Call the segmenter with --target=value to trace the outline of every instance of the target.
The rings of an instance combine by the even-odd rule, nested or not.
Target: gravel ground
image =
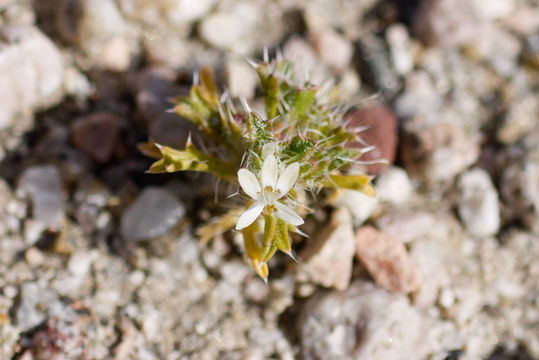
[[[539,12],[538,0],[418,0],[414,1],[188,0],[0,0],[0,359],[49,360],[72,359],[472,359],[539,359]],[[153,160],[144,157],[136,146],[147,139],[181,148],[194,127],[168,111],[171,97],[188,92],[193,72],[205,64],[216,69],[220,85],[232,95],[246,97],[256,110],[260,105],[256,75],[245,59],[261,59],[265,47],[273,56],[278,50],[302,72],[309,71],[314,84],[332,78],[356,107],[349,120],[368,127],[364,141],[378,146],[371,156],[388,158],[389,165],[370,166],[378,196],[374,199],[352,191],[336,195],[307,219],[306,229],[316,236],[294,245],[302,261],[295,263],[285,256],[274,257],[269,284],[260,281],[244,259],[235,234],[225,234],[204,245],[196,236],[196,227],[227,209],[224,200],[232,191],[224,185],[214,201],[215,179],[190,173],[159,175],[144,174]]]

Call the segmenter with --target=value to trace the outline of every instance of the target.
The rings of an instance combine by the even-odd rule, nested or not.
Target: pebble
[[[83,359],[88,353],[90,348],[87,337],[88,332],[91,331],[93,325],[89,318],[82,315],[79,317],[71,312],[70,317],[63,315],[64,318],[54,317],[46,320],[44,324],[31,335],[31,339],[30,350],[32,354],[31,360],[52,360],[75,359]]]
[[[409,359],[412,352],[416,358],[424,358],[431,345],[425,339],[425,334],[429,331],[430,325],[428,321],[422,317],[418,311],[410,305],[406,297],[399,294],[392,294],[365,281],[355,281],[346,292],[333,291],[317,293],[308,300],[299,315],[297,323],[301,345],[301,357],[308,359]]]
[[[152,238],[166,234],[184,217],[185,210],[182,204],[176,199],[174,195],[165,189],[155,187],[151,187],[144,190],[130,206],[123,213],[121,219],[121,233],[124,239],[130,241],[138,241]]]
[[[353,46],[344,36],[331,29],[325,29],[323,32],[312,34],[312,42],[321,60],[326,64],[334,69],[341,70],[347,67],[350,63],[353,53]]]
[[[33,219],[41,222],[47,226],[55,228],[61,227],[65,216],[65,205],[62,180],[60,172],[54,165],[45,164],[43,165],[37,165],[29,167],[24,171],[19,179],[17,192],[23,196],[28,196],[32,204],[32,215]]]
[[[93,159],[99,162],[107,162],[110,158],[114,150],[118,140],[119,124],[119,120],[115,115],[108,113],[95,113],[75,119],[71,126],[72,138],[76,147]]]
[[[257,84],[259,80],[256,70],[243,59],[229,58],[226,64],[228,86],[231,96],[236,97],[242,97],[246,99],[251,99],[254,97]]]
[[[535,69],[539,69],[539,33],[537,33],[527,37],[523,52],[523,57],[526,62]],[[539,14],[539,8],[538,10],[538,16]],[[537,27],[539,28],[539,24]]]
[[[63,86],[67,96],[69,95],[80,101],[87,99],[91,95],[92,89],[92,85],[87,77],[73,66],[69,66],[64,71],[64,77]]]
[[[252,35],[256,30],[257,23],[260,19],[260,15],[259,11],[254,5],[247,2],[238,2],[237,5],[227,11],[221,11],[211,14],[203,19],[199,26],[199,31],[201,38],[217,48],[227,49],[244,50],[240,53],[245,54],[250,50],[243,47],[242,42],[245,46],[249,42],[247,38]]]
[[[470,43],[468,51],[472,56],[476,56],[489,62],[499,75],[510,77],[516,72],[518,58],[521,52],[521,43],[519,39],[509,32],[493,24],[486,24]]]
[[[12,285],[8,285],[3,288],[3,295],[10,299],[11,299],[15,298],[18,294],[18,288]]]
[[[411,47],[411,41],[406,27],[402,24],[393,24],[386,31],[386,40],[389,46],[391,56],[391,60],[394,70],[400,75],[404,75],[410,72],[414,66],[414,60]]]
[[[132,57],[130,45],[128,40],[121,36],[115,36],[103,43],[101,48],[100,61],[101,66],[106,68],[109,70],[119,72],[126,71],[129,67],[131,63],[131,57]]]
[[[168,20],[173,24],[178,25],[182,25],[186,23],[194,21],[202,17],[209,12],[216,2],[216,0],[199,0],[195,1],[187,0],[177,0],[172,2],[162,1],[156,1],[163,3],[169,3],[170,7],[166,13]]]
[[[78,277],[83,278],[89,273],[90,269],[92,263],[99,254],[95,251],[80,250],[73,253],[70,257],[68,264],[68,269],[74,276]]]
[[[164,65],[168,67],[177,69],[190,67],[196,56],[198,56],[193,53],[198,50],[197,43],[193,43],[186,39],[180,37],[174,33],[159,33],[159,36],[156,36],[152,33],[144,35],[144,45],[148,62],[152,64],[160,65]],[[210,63],[209,66],[214,65]]]
[[[522,98],[515,99],[515,101],[511,103],[504,117],[503,122],[497,132],[497,139],[505,144],[511,144],[515,142],[538,126],[536,116],[539,112],[539,101],[537,97],[531,94]]]
[[[379,202],[377,197],[368,196],[358,191],[350,190],[342,190],[337,193],[336,198],[330,200],[333,206],[346,208],[352,216],[354,225],[357,226],[368,220],[377,207]]]
[[[305,281],[309,280],[315,283],[328,287],[333,287],[339,290],[345,290],[348,286],[352,273],[352,266],[355,248],[352,219],[348,211],[344,207],[336,210],[332,216],[330,224],[313,238],[310,241],[311,245],[304,250],[300,255],[303,263],[298,264],[298,278]]]
[[[378,91],[383,98],[389,100],[393,98],[399,90],[401,86],[400,80],[397,74],[391,65],[387,47],[383,39],[377,36],[366,33],[358,38],[358,71],[361,76],[374,90]]]
[[[479,0],[472,0],[471,3],[473,7],[475,13],[481,18],[489,20],[497,20],[506,17],[512,13],[515,8],[515,0],[502,0],[490,1],[486,2]]]
[[[502,172],[500,191],[505,202],[510,205],[511,216],[521,221],[535,234],[539,234],[539,131],[536,130],[526,135],[519,144],[513,145],[506,154],[507,158],[505,167]]]
[[[407,202],[413,191],[413,186],[407,174],[403,169],[396,167],[388,167],[382,171],[376,181],[376,193],[380,201],[385,201],[394,205],[401,205]]]
[[[23,237],[26,244],[31,245],[35,244],[40,238],[42,233],[46,227],[44,223],[40,221],[31,218],[27,219],[23,222],[24,233],[23,231]]]
[[[177,75],[175,71],[167,67],[161,66],[152,66],[145,69],[136,75],[133,80],[133,89],[135,94],[138,111],[147,123],[151,123],[156,118],[163,115],[172,105],[169,99],[183,90],[173,84]]]
[[[510,14],[500,21],[511,30],[523,35],[535,35],[539,27],[539,8],[530,4],[519,4],[521,5]]]
[[[63,310],[57,294],[53,291],[34,282],[22,284],[21,289],[20,303],[16,310],[16,325],[23,331],[27,331],[38,325],[49,316],[56,314],[60,314]]]
[[[463,173],[460,177],[458,182],[459,198],[458,210],[461,220],[469,233],[474,236],[481,238],[494,235],[500,230],[500,207],[497,192],[487,172],[481,169],[477,168]]]
[[[424,116],[430,118],[434,114],[438,113],[443,101],[429,73],[424,70],[416,70],[406,76],[404,90],[395,102],[395,109],[396,115],[402,118],[406,118],[418,115]]]
[[[435,222],[435,219],[433,215],[424,211],[416,211],[404,208],[394,212],[386,213],[376,220],[376,225],[382,232],[394,237],[398,237],[403,243],[408,243],[427,235],[432,228]]]
[[[40,250],[35,247],[29,247],[25,252],[25,259],[28,264],[33,267],[38,267],[42,265],[45,259],[44,255]]]
[[[478,16],[475,11],[473,4],[467,0],[433,0],[431,1],[422,1],[419,6],[415,14],[412,26],[413,33],[429,45],[436,45],[449,48],[459,46],[468,43],[474,39],[484,22]]]
[[[394,237],[380,232],[371,226],[364,226],[356,231],[355,236],[358,257],[378,284],[392,291],[396,292],[409,293],[417,290],[421,283],[420,274],[417,267],[410,258],[405,247],[401,241]]]
[[[246,266],[245,262],[237,260],[239,261],[232,261],[224,263],[220,268],[220,272],[223,279],[227,282],[235,286],[239,286],[251,272],[250,273],[251,269],[247,266]]]
[[[323,65],[319,59],[314,49],[309,42],[298,36],[293,36],[287,40],[283,47],[283,57],[292,63],[299,82],[301,81],[307,80],[313,84],[320,85],[327,81],[329,77],[329,72],[326,66]]]
[[[196,240],[189,236],[182,236],[178,242],[174,251],[175,259],[178,264],[187,265],[195,263],[199,258],[200,254],[200,250],[196,241]]]
[[[423,117],[418,116],[406,120],[403,127],[403,146],[402,157],[404,161],[406,171],[424,180],[428,185],[432,187],[442,183],[451,183],[456,176],[478,160],[480,152],[480,136],[476,133],[471,134],[455,124],[439,121],[431,123]]]
[[[9,91],[3,91],[0,95],[0,129],[9,126],[17,113],[32,108],[39,108],[54,105],[59,101],[62,95],[63,69],[63,61],[59,51],[50,39],[33,26],[5,26],[0,29],[0,73],[4,75],[0,76],[0,89],[9,89]]]
[[[247,280],[244,288],[243,293],[247,300],[257,303],[262,303],[268,300],[268,296],[270,292],[270,288],[264,283],[260,281],[256,278],[251,278]]]
[[[4,0],[5,1],[0,1],[0,7],[2,10],[1,20],[3,24],[1,25],[18,26],[27,26],[34,25],[36,20],[36,15],[32,8],[32,4],[28,1],[24,1],[12,2]]]
[[[82,0],[80,6],[80,18],[75,31],[75,35],[71,34],[69,36],[75,39],[89,61],[90,64],[97,65],[105,69],[115,71],[126,71],[128,68],[134,55],[139,51],[138,45],[139,29],[130,25],[123,16],[116,2],[111,0],[91,1],[93,0]],[[65,13],[64,22],[71,18]],[[67,8],[63,11],[69,12]]]
[[[366,166],[369,174],[377,174],[394,161],[395,159],[398,142],[398,121],[395,115],[387,106],[381,104],[354,111],[347,114],[346,119],[350,121],[349,126],[353,128],[366,127],[364,131],[359,134],[362,140],[369,146],[375,146],[375,149],[368,152],[361,157],[360,161],[377,161],[382,160],[386,162]],[[360,147],[366,146],[359,143],[356,143],[351,146]]]

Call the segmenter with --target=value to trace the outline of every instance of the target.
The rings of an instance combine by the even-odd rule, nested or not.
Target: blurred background
[[[0,359],[34,360],[87,359],[491,359],[539,359],[539,2],[535,0],[249,0],[0,0]],[[235,234],[222,235],[203,245],[195,234],[196,227],[227,209],[222,200],[233,191],[220,191],[215,202],[215,179],[188,173],[159,175],[144,174],[153,160],[144,157],[136,146],[147,139],[182,149],[189,133],[198,134],[188,122],[169,112],[172,97],[187,93],[197,70],[202,66],[214,67],[221,87],[235,97],[245,97],[255,110],[262,107],[256,73],[246,60],[262,61],[264,47],[272,58],[278,51],[315,84],[333,80],[353,109],[347,116],[358,126],[368,126],[363,140],[377,147],[370,158],[386,158],[389,164],[370,166],[378,195],[375,200],[351,191],[316,210],[306,225],[313,237],[294,245],[302,261],[296,264],[283,255],[272,259],[269,285],[263,283],[242,258],[242,249]]]

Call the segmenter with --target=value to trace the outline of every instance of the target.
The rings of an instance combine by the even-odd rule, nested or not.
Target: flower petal
[[[255,175],[250,171],[243,168],[238,171],[238,180],[243,191],[252,198],[256,200],[258,195],[261,191],[260,185]]]
[[[264,203],[257,202],[252,205],[240,216],[236,225],[236,230],[241,230],[247,227],[253,223],[258,217],[261,213],[264,207]]]
[[[282,173],[279,178],[276,186],[276,190],[278,190],[280,194],[280,198],[286,195],[294,185],[296,183],[299,173],[300,166],[298,162],[294,162],[288,166]]]
[[[262,159],[266,159],[269,155],[274,155],[276,151],[277,145],[276,143],[272,142],[271,143],[267,143],[263,145],[261,155],[262,153]]]
[[[275,204],[274,204],[277,209],[276,214],[277,217],[289,224],[296,226],[303,225],[304,221],[294,210],[284,204],[280,202],[275,202]]]
[[[261,176],[261,180],[263,189],[264,189],[269,185],[272,189],[276,189],[275,188],[279,174],[279,168],[276,159],[274,155],[269,155],[264,161],[262,168]]]

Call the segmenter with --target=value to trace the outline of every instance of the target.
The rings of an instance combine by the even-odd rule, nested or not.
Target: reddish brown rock
[[[368,129],[360,133],[361,139],[368,145],[375,145],[375,149],[365,154],[361,159],[367,161],[385,159],[389,165],[395,160],[398,141],[398,120],[392,111],[386,105],[377,105],[370,107],[349,112],[346,117],[350,122],[350,126],[357,128],[365,126]],[[367,171],[372,174],[378,174],[387,164],[374,164],[368,166]],[[364,145],[358,143],[354,145],[363,147]]]
[[[108,113],[96,113],[87,116],[81,117],[75,120],[71,127],[72,135],[72,140],[76,147],[91,158],[100,162],[104,162],[108,161],[113,152],[117,142],[119,127],[119,119],[113,115]]]
[[[391,236],[383,233],[370,226],[364,226],[357,230],[355,235],[357,252],[357,256],[373,277],[377,283],[391,291],[406,293],[412,292],[418,289],[420,285],[420,276],[416,266],[411,260],[402,242]]]

